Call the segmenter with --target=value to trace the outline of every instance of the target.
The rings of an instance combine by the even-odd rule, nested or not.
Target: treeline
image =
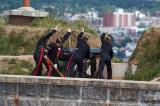
[[[45,7],[45,9],[53,14],[55,14],[55,13],[59,15],[64,13],[65,12],[77,13],[80,12],[85,12],[90,9],[93,8],[94,8],[100,12],[101,14],[104,12],[109,11],[113,11],[116,7],[123,8],[129,10],[140,10],[146,12],[150,11],[152,13],[156,10],[160,10],[160,2],[144,0],[31,0],[31,4],[34,8],[41,9],[43,8],[41,7]],[[21,6],[22,6],[22,1],[24,0],[3,0],[2,2],[1,0],[0,11],[1,12],[6,9],[10,9],[17,8]]]

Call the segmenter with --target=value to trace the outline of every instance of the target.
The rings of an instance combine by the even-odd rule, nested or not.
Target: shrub
[[[135,75],[133,75],[131,70],[127,70],[125,73],[125,75],[124,79],[130,80],[134,80],[135,79]]]

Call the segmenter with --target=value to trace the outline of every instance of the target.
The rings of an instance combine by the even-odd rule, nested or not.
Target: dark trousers
[[[46,76],[53,76],[54,72],[54,68],[53,67],[48,59],[44,59],[44,62],[43,62],[47,69]]]
[[[84,74],[83,65],[83,59],[77,56],[73,56],[73,58],[72,56],[68,63],[66,73],[66,77],[74,77],[75,73],[74,67],[75,67],[76,64],[77,66],[77,67],[79,74],[78,73],[79,77],[80,78],[84,78]]]
[[[95,74],[97,68],[96,65],[96,56],[92,56],[90,59],[91,67],[91,76],[92,78],[97,77],[93,74]]]
[[[44,64],[47,69],[47,71],[51,69],[49,64],[47,62],[43,55],[44,55],[44,48],[38,48],[34,54],[34,58],[36,65],[35,69],[33,71],[32,75],[37,76],[42,76],[42,64]]]
[[[98,70],[98,75],[100,79],[104,79],[103,72],[105,64],[107,67],[107,71],[108,75],[107,79],[112,79],[112,72],[111,63],[111,59],[109,58],[105,59],[107,58],[100,58],[100,60]]]

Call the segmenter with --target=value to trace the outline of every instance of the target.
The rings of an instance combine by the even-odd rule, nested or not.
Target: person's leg
[[[39,48],[34,55],[35,63],[36,61],[36,66],[34,70],[33,71],[32,75],[37,76],[41,76],[42,74],[42,68],[43,54],[43,48]]]
[[[98,75],[100,79],[101,79],[105,78],[103,76],[103,72],[105,64],[105,63],[101,58],[99,63],[98,70]]]
[[[95,74],[97,68],[96,65],[96,58],[97,57],[93,56],[90,61],[91,61],[91,76],[92,78],[97,77],[93,75]]]
[[[77,63],[78,70],[79,74],[79,78],[84,78],[84,74],[83,63],[83,59],[79,59]]]
[[[73,70],[74,72],[74,67],[76,64],[75,60],[73,59],[69,62],[68,63],[66,73],[66,75],[64,76],[69,77],[73,77],[74,75],[72,74],[74,74]]]
[[[46,72],[46,76],[52,76],[53,74],[53,69],[49,60],[45,59],[44,59],[43,63],[45,66],[47,70]]]
[[[108,79],[112,79],[112,69],[111,64],[111,60],[108,60],[106,65],[107,65],[108,78]]]

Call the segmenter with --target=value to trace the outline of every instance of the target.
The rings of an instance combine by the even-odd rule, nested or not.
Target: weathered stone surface
[[[5,97],[0,96],[0,106],[4,106],[5,104]]]
[[[139,84],[136,83],[138,82],[135,82],[131,81],[133,82],[120,83],[120,87],[121,89],[124,88],[137,89],[139,89]]]
[[[82,90],[82,97],[80,98],[85,99],[91,99],[98,100],[102,100],[106,101],[107,99],[107,88],[103,88],[105,87],[101,88],[103,87],[83,87]]]
[[[13,83],[10,83],[0,82],[0,95],[15,95],[17,92],[17,84]]]
[[[76,103],[73,101],[68,101],[64,100],[58,101],[59,100],[56,100],[52,101],[41,101],[41,106],[76,106]]]
[[[117,81],[108,80],[106,84],[107,87],[110,88],[120,88],[120,83]]]
[[[27,76],[25,77],[20,77],[19,79],[19,83],[29,83],[27,84],[33,83],[31,84],[35,83],[35,78],[33,77]]]
[[[54,98],[62,98],[66,99],[64,98],[71,99],[78,99],[79,97],[79,93],[80,87],[76,86],[63,86],[59,85],[57,86],[51,85],[50,88],[49,93],[49,97]]]
[[[120,80],[122,81],[114,80],[108,80],[86,79],[80,79],[66,78],[46,77],[24,76],[2,76],[1,74],[0,83],[0,106],[16,106],[15,104],[15,100],[18,102],[19,106],[160,106],[160,83],[158,82],[151,82],[139,81],[141,82],[135,81],[126,81]],[[16,97],[20,97],[17,100],[14,96],[17,95]]]
[[[148,102],[155,103],[159,103],[160,105],[160,91],[148,90],[142,90],[140,93],[141,98],[140,96],[141,100],[141,102],[144,103],[150,103]]]
[[[125,102],[121,103],[122,102],[119,102],[115,103],[110,103],[105,106],[142,106],[137,103],[129,103]]]
[[[105,103],[97,102],[96,101],[94,102],[87,101],[89,102],[76,102],[78,103],[74,106],[110,106]]]
[[[129,102],[138,102],[138,90],[132,89],[110,89],[110,97],[111,101],[119,101],[124,102],[122,101]]]
[[[160,104],[159,103],[155,104],[157,103],[149,103],[141,105],[144,106],[160,106]]]
[[[18,84],[19,90],[19,95],[22,96],[31,96],[36,97],[37,95],[37,89],[36,84]]]
[[[31,98],[22,98],[24,99],[20,98],[18,99],[12,98],[11,98],[7,100],[7,106],[38,106],[38,100]]]
[[[152,89],[155,90],[153,89],[160,90],[160,85],[159,84],[155,84],[144,82],[145,83],[140,83],[139,86],[140,89]]]
[[[36,93],[37,91],[37,95],[35,96],[40,97],[46,97],[50,95],[48,95],[49,93],[49,85],[43,84],[38,84],[36,88],[37,88]]]

